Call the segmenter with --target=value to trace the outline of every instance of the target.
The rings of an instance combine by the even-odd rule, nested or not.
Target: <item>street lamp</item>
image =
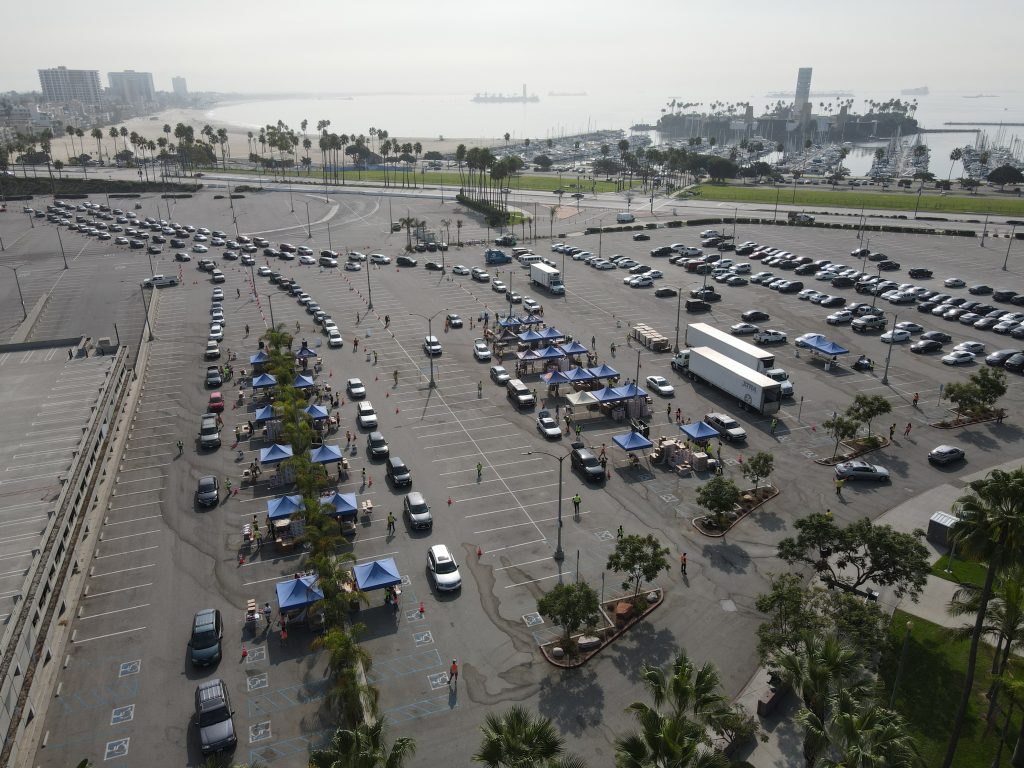
[[[268,300],[269,309],[270,309],[271,328],[276,331],[276,326],[274,322],[273,314],[272,301],[272,294],[265,294]]]
[[[558,514],[557,533],[557,544],[554,559],[560,564],[564,559],[564,552],[562,546],[562,512],[563,464],[565,459],[569,458],[571,452],[560,456],[544,451],[531,450],[523,453],[522,455],[530,455],[535,453],[548,456],[558,461],[559,467],[557,516]]]
[[[68,263],[66,257],[65,251],[63,246],[62,239],[60,232],[60,228],[59,225],[54,227],[57,234],[63,260],[64,260],[64,268],[65,270],[69,269]]]
[[[305,204],[306,208],[307,220],[307,232],[308,240],[312,238],[311,232],[311,228],[309,208],[309,204],[307,201]]]
[[[1011,228],[1011,232],[1006,254],[1002,268],[1003,272],[1007,270],[1007,266],[1008,258],[1010,254],[1011,247],[1015,236],[1015,229],[1016,225],[1014,224]]]
[[[429,317],[418,313],[408,313],[412,316],[419,317],[426,320],[428,324],[428,336],[432,336],[432,319],[442,312],[447,310],[443,309],[439,310]],[[429,355],[430,372],[429,387],[432,388],[436,388],[436,383],[434,375],[434,360],[433,353]]]
[[[372,292],[372,288],[370,278],[371,264],[368,260],[366,266],[366,271],[368,291],[368,303],[367,307],[369,311],[373,309]]]
[[[152,328],[149,322],[149,305],[147,305],[145,297],[145,291],[144,287],[140,285],[140,289],[142,301],[144,308],[144,326],[148,333],[148,340],[153,342],[154,338]]]
[[[680,351],[679,342],[679,338],[681,319],[681,302],[683,289],[680,287],[676,287],[677,293],[677,315],[675,329],[674,353],[678,353]]]
[[[18,277],[17,270],[21,265],[16,266],[4,265],[0,265],[2,267],[9,269],[14,273],[20,301],[23,312],[23,320],[27,320],[27,311],[24,299],[20,285],[20,281]]]
[[[894,337],[898,315],[894,315],[893,320],[893,327],[890,331],[890,342],[886,357],[885,367],[881,381],[882,385],[887,385],[889,383],[888,378],[888,374],[891,358],[892,350],[895,345],[895,341]]]

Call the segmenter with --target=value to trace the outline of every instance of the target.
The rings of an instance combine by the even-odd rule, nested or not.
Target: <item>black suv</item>
[[[417,264],[417,260],[409,256],[405,255],[399,255],[396,259],[396,265],[398,266],[415,267]]]
[[[197,666],[208,666],[219,661],[222,655],[221,644],[223,633],[223,626],[221,614],[217,609],[208,608],[199,611],[195,614],[190,638],[188,645],[191,663]]]
[[[393,486],[398,487],[407,486],[411,485],[411,473],[407,466],[401,458],[396,456],[389,456],[386,465],[386,476],[391,482]]]
[[[660,246],[662,247],[655,248],[650,251],[650,255],[653,257],[657,257],[668,256],[674,253],[673,249],[669,246]]]
[[[911,268],[908,272],[908,277],[915,279],[925,279],[933,277],[933,271],[925,268]]]
[[[378,431],[374,431],[368,434],[367,443],[367,450],[370,457],[374,459],[387,457],[389,454],[389,447],[382,432]]]
[[[199,684],[195,693],[195,721],[199,731],[202,753],[206,755],[223,750],[232,750],[237,744],[237,738],[232,718],[233,715],[226,686],[222,680],[216,679]]]
[[[579,448],[574,448],[571,453],[571,460],[572,466],[584,476],[588,481],[595,482],[601,482],[605,477],[605,472],[596,456],[591,450],[581,447]]]

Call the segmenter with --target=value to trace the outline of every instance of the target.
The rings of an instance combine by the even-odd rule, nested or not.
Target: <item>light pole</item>
[[[272,330],[276,330],[276,326],[274,322],[272,304],[272,294],[264,294],[268,299],[268,303],[270,311],[271,326]]]
[[[34,226],[33,213],[29,211],[25,213],[27,215],[30,222],[30,227],[34,229]]]
[[[893,327],[890,332],[890,342],[886,357],[885,367],[881,381],[883,385],[889,384],[888,375],[893,346],[895,345],[895,341],[894,337],[896,328],[896,323],[898,319],[898,315],[894,315],[893,320]]]
[[[679,343],[679,338],[681,318],[681,310],[682,288],[677,286],[677,314],[675,330],[675,339],[673,352],[677,354],[680,350]]]
[[[2,267],[9,269],[14,273],[20,301],[23,312],[23,320],[27,319],[27,311],[24,299],[20,285],[20,281],[18,277],[17,270],[21,265],[16,266],[4,265],[0,265]]]
[[[372,292],[372,288],[370,278],[371,264],[367,260],[366,267],[366,271],[368,290],[368,303],[367,307],[370,311],[373,309]]]
[[[428,324],[428,336],[432,336],[432,319],[442,312],[447,311],[444,309],[439,310],[429,317],[418,313],[408,313],[412,316],[419,317],[426,320]],[[432,388],[436,388],[436,382],[434,376],[434,358],[432,354],[429,355],[430,372],[429,387]]]
[[[146,302],[145,297],[145,291],[144,287],[140,285],[140,289],[142,301],[144,308],[144,323],[145,327],[148,332],[148,340],[153,342],[154,337],[148,316],[149,312],[149,307]]]
[[[65,251],[63,246],[62,239],[60,232],[60,228],[59,225],[54,228],[57,234],[60,247],[64,264],[64,268],[65,270],[69,269],[68,263],[66,257]],[[1005,264],[1004,267],[1005,270]]]
[[[1011,232],[1006,254],[1002,268],[1003,272],[1007,270],[1008,259],[1013,241],[1015,236],[1015,224],[1011,227]]]
[[[311,227],[309,209],[309,204],[307,201],[305,204],[306,208],[307,220],[307,233],[308,239],[312,239],[311,231]]]
[[[560,456],[548,452],[532,450],[524,453],[523,455],[530,455],[536,453],[548,456],[557,460],[559,465],[557,517],[558,517],[557,528],[557,544],[554,556],[556,562],[561,563],[564,559],[564,552],[562,546],[562,513],[563,463],[572,453],[568,453]]]

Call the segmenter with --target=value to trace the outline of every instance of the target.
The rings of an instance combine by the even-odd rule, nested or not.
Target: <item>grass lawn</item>
[[[569,205],[575,201],[570,195],[576,191],[576,176],[563,175],[561,182],[557,174],[534,174],[530,173],[510,180],[509,186],[514,192],[520,189],[535,191],[552,191],[561,188],[566,192],[562,199],[562,205]],[[416,173],[415,186],[420,186],[424,183],[435,186],[441,184],[447,187],[458,187],[470,181],[465,171],[462,176],[456,171],[432,171],[421,175]],[[374,170],[361,172],[348,168],[345,173],[345,179],[349,182],[370,182],[383,185],[385,176],[383,171]],[[616,183],[600,180],[592,182],[582,178],[579,185],[584,193],[591,194],[592,188],[596,184],[596,192],[613,192],[618,190]],[[303,171],[292,171],[284,174],[297,182],[323,186],[323,179],[316,171],[309,175]],[[402,188],[403,175],[389,170],[387,175],[389,186]],[[254,170],[211,168],[210,172],[246,175],[254,174]],[[280,180],[281,174],[274,175],[265,173],[261,176],[267,181]],[[414,186],[411,173],[405,179],[409,187]],[[633,187],[642,187],[641,181],[633,181]],[[552,205],[558,202],[557,196],[552,193]]]
[[[907,719],[910,732],[916,739],[926,766],[940,766],[944,756],[963,684],[970,641],[952,642],[939,626],[896,610],[891,625],[891,642],[883,657],[881,668],[882,702],[887,703],[897,668],[907,620],[914,622],[900,679],[894,708]],[[982,642],[979,651],[973,694],[954,763],[959,768],[989,768],[998,746],[995,729],[985,737],[983,718],[988,705],[984,695],[990,683],[989,671],[994,648]],[[1003,755],[1004,765],[1008,763],[1020,726],[1020,713],[1018,709],[1009,728]],[[1001,730],[1006,711],[999,707],[997,721]],[[1001,695],[1000,704],[1008,700]]]
[[[954,556],[950,574],[946,572],[949,556],[944,554],[932,567],[932,575],[960,584],[969,583],[979,587],[983,586],[987,570],[984,566],[975,562],[968,562]]]
[[[774,205],[777,199],[780,204],[804,206],[808,208],[825,207],[840,207],[914,211],[917,201],[917,192],[887,192],[861,191],[857,188],[847,189],[812,189],[787,187],[747,186],[728,184],[701,184],[693,192],[699,198],[719,201],[756,202]],[[935,192],[927,192],[920,197],[919,214],[969,213],[1024,216],[1024,199],[985,196],[941,196]]]

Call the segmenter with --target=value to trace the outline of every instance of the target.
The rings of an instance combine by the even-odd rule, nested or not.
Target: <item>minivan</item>
[[[702,300],[696,299],[689,299],[684,302],[684,307],[687,312],[697,313],[710,311],[711,307],[710,304]]]
[[[209,608],[198,611],[194,616],[190,639],[188,644],[191,664],[198,666],[208,666],[214,664],[220,660],[222,654],[221,645],[223,634],[223,625],[220,612],[216,609]]]
[[[202,753],[206,755],[223,750],[233,749],[237,744],[237,737],[235,731],[227,688],[222,680],[215,679],[200,684],[195,691],[195,722],[199,731]]]
[[[200,446],[205,449],[219,448],[221,444],[221,438],[216,415],[211,413],[206,413],[201,419],[200,431],[199,434]]]
[[[518,257],[518,260],[521,266],[528,267],[533,264],[541,262],[541,258],[539,255],[528,253],[529,254],[524,254]]]
[[[411,473],[407,466],[401,458],[396,456],[390,456],[387,461],[385,466],[386,472],[386,478],[390,480],[393,486],[398,487],[407,486],[411,485]]]
[[[432,529],[432,516],[428,506],[422,494],[418,492],[410,492],[406,494],[403,503],[403,511],[410,527],[414,529],[423,530],[428,530]]]
[[[519,379],[511,379],[506,384],[506,390],[508,399],[515,405],[517,409],[535,405],[536,401],[534,396],[530,389]]]

